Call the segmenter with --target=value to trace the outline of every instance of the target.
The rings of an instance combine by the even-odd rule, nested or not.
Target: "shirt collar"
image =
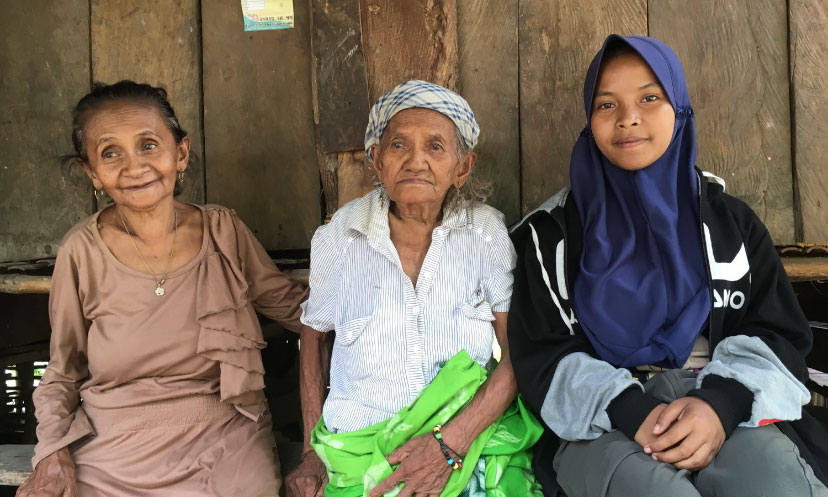
[[[360,214],[352,217],[345,229],[354,230],[364,235],[372,243],[390,239],[390,232],[388,220],[388,212],[390,205],[390,200],[378,187],[365,197]],[[468,203],[466,202],[461,207],[446,209],[440,227],[448,230],[466,227],[468,218]]]

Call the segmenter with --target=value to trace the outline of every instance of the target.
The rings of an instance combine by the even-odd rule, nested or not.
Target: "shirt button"
[[[419,314],[420,308],[418,305],[414,305],[410,308],[413,314]]]

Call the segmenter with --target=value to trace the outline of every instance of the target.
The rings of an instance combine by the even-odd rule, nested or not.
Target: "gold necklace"
[[[118,213],[119,218],[123,227],[127,233],[132,244],[149,273],[155,278],[159,278],[158,277],[146,261],[137,246],[134,240],[134,237],[128,228],[123,217],[119,211]],[[166,267],[168,268],[170,264],[174,249],[175,240],[177,231],[177,213],[174,206],[174,233]],[[156,280],[156,285],[155,294],[160,297],[164,295],[165,291],[162,285],[167,281],[167,273],[164,273],[160,278]]]

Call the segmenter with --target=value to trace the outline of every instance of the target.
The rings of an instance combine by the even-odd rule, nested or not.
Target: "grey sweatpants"
[[[569,497],[717,497],[828,497],[828,490],[815,476],[810,466],[800,457],[797,447],[772,424],[757,428],[736,428],[711,464],[697,472],[677,469],[670,464],[657,462],[643,452],[642,447],[618,431],[609,432],[592,441],[562,442],[553,463],[560,486]],[[679,370],[673,370],[656,375],[645,384],[645,391],[668,403],[683,396],[695,386],[695,373]]]

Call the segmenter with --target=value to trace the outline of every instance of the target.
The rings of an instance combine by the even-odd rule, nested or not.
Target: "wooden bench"
[[[783,256],[782,261],[789,278],[793,281],[811,281],[828,279],[828,256],[812,257],[803,257]],[[22,294],[27,293],[49,293],[51,282],[51,276],[36,276],[21,274],[0,274],[0,293]],[[290,278],[307,286],[309,274],[309,269],[294,269],[284,271]]]

